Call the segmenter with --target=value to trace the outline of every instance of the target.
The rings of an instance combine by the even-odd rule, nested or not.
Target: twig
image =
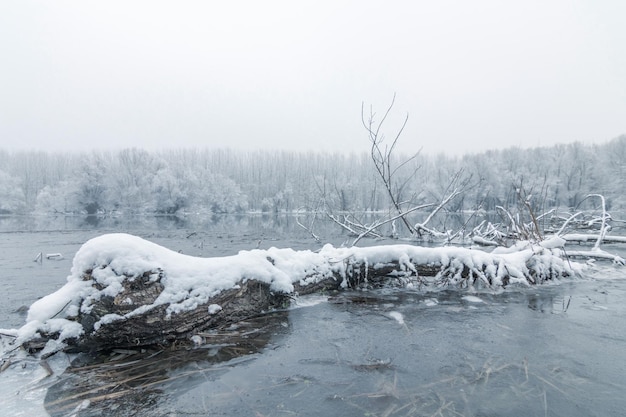
[[[313,221],[310,228],[302,224],[299,219],[299,216],[295,216],[296,223],[302,228],[308,232],[313,237],[315,241],[319,243],[321,241],[320,237],[315,234],[312,229]]]
[[[50,318],[54,318],[56,317],[65,310],[68,305],[73,301],[71,300],[70,300],[55,314]]]

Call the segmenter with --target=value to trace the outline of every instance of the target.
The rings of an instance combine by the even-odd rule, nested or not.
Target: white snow
[[[404,317],[400,312],[396,311],[392,311],[388,313],[389,317],[390,317],[397,321],[400,325],[404,325],[405,324]]]
[[[146,271],[151,271],[150,280],[160,280],[163,290],[153,304],[141,306],[126,315],[131,316],[140,314],[159,305],[167,305],[167,314],[176,314],[208,303],[212,297],[224,290],[236,288],[248,280],[255,280],[269,284],[271,291],[289,293],[294,292],[294,283],[309,284],[334,275],[344,277],[344,287],[346,272],[355,264],[364,264],[366,271],[395,262],[400,262],[399,276],[413,277],[417,275],[415,264],[440,266],[452,284],[463,282],[462,272],[469,270],[471,274],[497,287],[502,285],[502,278],[507,275],[510,283],[527,283],[524,274],[532,264],[538,269],[550,267],[574,273],[581,265],[561,261],[558,247],[562,241],[550,241],[544,246],[535,245],[497,253],[458,247],[428,248],[409,245],[339,248],[327,244],[319,252],[271,248],[267,250],[242,251],[233,256],[210,258],[193,257],[173,251],[133,235],[115,233],[94,238],[85,243],[75,255],[67,284],[55,292],[33,303],[28,313],[27,324],[17,331],[18,341],[26,340],[41,331],[60,331],[59,342],[80,335],[82,327],[73,320],[79,311],[88,312],[94,302],[104,295],[115,296],[121,292],[123,280],[140,278]],[[110,314],[103,317],[95,327],[122,319],[120,315]],[[211,303],[208,307],[210,314],[216,314],[222,307]],[[82,277],[86,271],[92,271],[91,276]],[[473,302],[470,295],[467,300]]]
[[[473,236],[472,241],[477,244],[479,245],[486,246],[498,246],[500,245],[496,242],[492,240],[486,239],[484,237],[480,236]]]
[[[212,315],[216,314],[217,313],[222,310],[222,307],[220,305],[216,304],[212,304],[208,306],[208,313]]]
[[[425,299],[424,302],[427,307],[430,307],[438,305],[438,300],[434,298],[428,298],[430,299]]]
[[[559,236],[555,235],[540,242],[540,245],[545,248],[550,249],[558,248],[562,248],[566,245],[566,240]]]
[[[567,234],[562,236],[563,239],[567,241],[577,241],[581,242],[596,241],[600,238],[598,234],[581,234],[573,233],[571,234]],[[602,240],[605,242],[618,243],[626,243],[626,236],[615,236],[605,235]]]
[[[484,303],[484,301],[480,298],[476,296],[468,295],[464,296],[463,295],[462,299],[468,302],[473,303]]]
[[[309,294],[304,296],[295,297],[291,304],[290,308],[293,309],[308,307],[312,307],[326,302],[328,301],[328,295]]]
[[[195,335],[190,338],[190,339],[195,346],[199,346],[203,344],[204,344],[205,341],[204,338],[198,335]]]

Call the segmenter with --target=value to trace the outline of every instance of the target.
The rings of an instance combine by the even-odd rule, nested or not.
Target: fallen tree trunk
[[[459,247],[429,248],[406,245],[394,245],[363,248],[337,248],[327,245],[317,252],[282,249],[243,251],[234,256],[217,258],[200,258],[183,255],[137,237],[124,234],[110,234],[93,239],[84,244],[75,256],[68,282],[64,287],[34,303],[30,308],[26,325],[17,330],[3,331],[16,337],[15,344],[46,355],[59,351],[109,351],[113,349],[189,343],[199,333],[228,327],[232,324],[274,309],[285,308],[293,296],[317,292],[334,291],[349,288],[370,288],[390,285],[404,287],[486,287],[495,288],[517,283],[528,285],[577,274],[583,266],[563,259],[561,251],[554,242],[509,253],[491,253]]]

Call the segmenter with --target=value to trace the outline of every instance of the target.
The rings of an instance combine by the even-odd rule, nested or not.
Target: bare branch
[[[392,176],[400,169],[408,163],[417,158],[421,152],[421,147],[419,151],[418,151],[413,155],[398,165],[391,173]],[[414,173],[422,167],[418,166],[414,171]]]
[[[401,206],[394,194],[394,176],[398,168],[392,170],[392,155],[398,141],[408,122],[408,113],[390,146],[386,146],[382,148],[384,141],[384,137],[381,132],[383,126],[395,104],[396,95],[394,93],[391,103],[387,108],[381,120],[377,123],[374,120],[374,114],[371,108],[369,118],[366,122],[364,106],[362,102],[361,116],[363,124],[368,133],[371,144],[370,154],[376,170],[381,179],[392,204],[410,233],[414,233],[414,229],[406,218]],[[401,166],[413,159],[417,155],[402,163]]]
[[[318,211],[319,206],[315,211],[313,217],[309,226],[306,226],[300,222],[299,216],[295,216],[296,223],[302,228],[308,232],[313,237],[315,241],[319,243],[321,242],[321,238],[314,233],[313,228],[318,212]]]
[[[375,137],[379,137],[380,130],[392,109],[395,103],[396,95],[396,93],[394,93],[392,99],[392,100],[380,122],[379,122],[375,133]],[[407,117],[408,119],[408,114]]]
[[[362,238],[366,236],[374,230],[381,226],[392,222],[400,218],[405,215],[415,211],[429,207],[434,204],[425,204],[418,206],[414,207],[402,213],[385,220],[374,223],[371,227],[367,229],[363,232],[352,242],[352,246],[356,245]]]
[[[565,229],[571,221],[572,221],[577,217],[583,214],[583,213],[584,212],[580,211],[567,218],[566,220],[561,227],[556,233],[557,236],[561,236],[564,233]]]
[[[585,198],[596,197],[600,198],[602,206],[602,221],[601,226],[600,233],[596,242],[594,245],[593,250],[599,251],[600,245],[606,234],[607,229],[606,222],[607,217],[606,206],[605,200],[603,195],[599,194],[590,194]]]

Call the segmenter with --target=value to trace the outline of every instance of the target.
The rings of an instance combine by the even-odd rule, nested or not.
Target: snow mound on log
[[[120,233],[113,233],[94,238],[85,243],[76,254],[67,284],[58,291],[39,300],[30,307],[27,321],[42,321],[59,312],[66,304],[81,300],[98,300],[102,295],[114,297],[122,291],[122,281],[143,275],[147,271],[162,271],[161,282],[165,287],[153,305],[169,304],[170,313],[192,308],[224,290],[233,288],[248,279],[252,279],[269,284],[272,291],[288,293],[294,291],[293,283],[305,278],[308,271],[314,268],[322,275],[333,272],[318,254],[310,251],[295,251],[291,249],[278,249],[242,251],[237,255],[225,257],[203,258],[181,254],[136,236]],[[82,278],[86,271],[91,271],[92,281],[86,281]],[[81,309],[89,308],[90,302],[83,303]],[[96,289],[95,284],[101,289]]]

